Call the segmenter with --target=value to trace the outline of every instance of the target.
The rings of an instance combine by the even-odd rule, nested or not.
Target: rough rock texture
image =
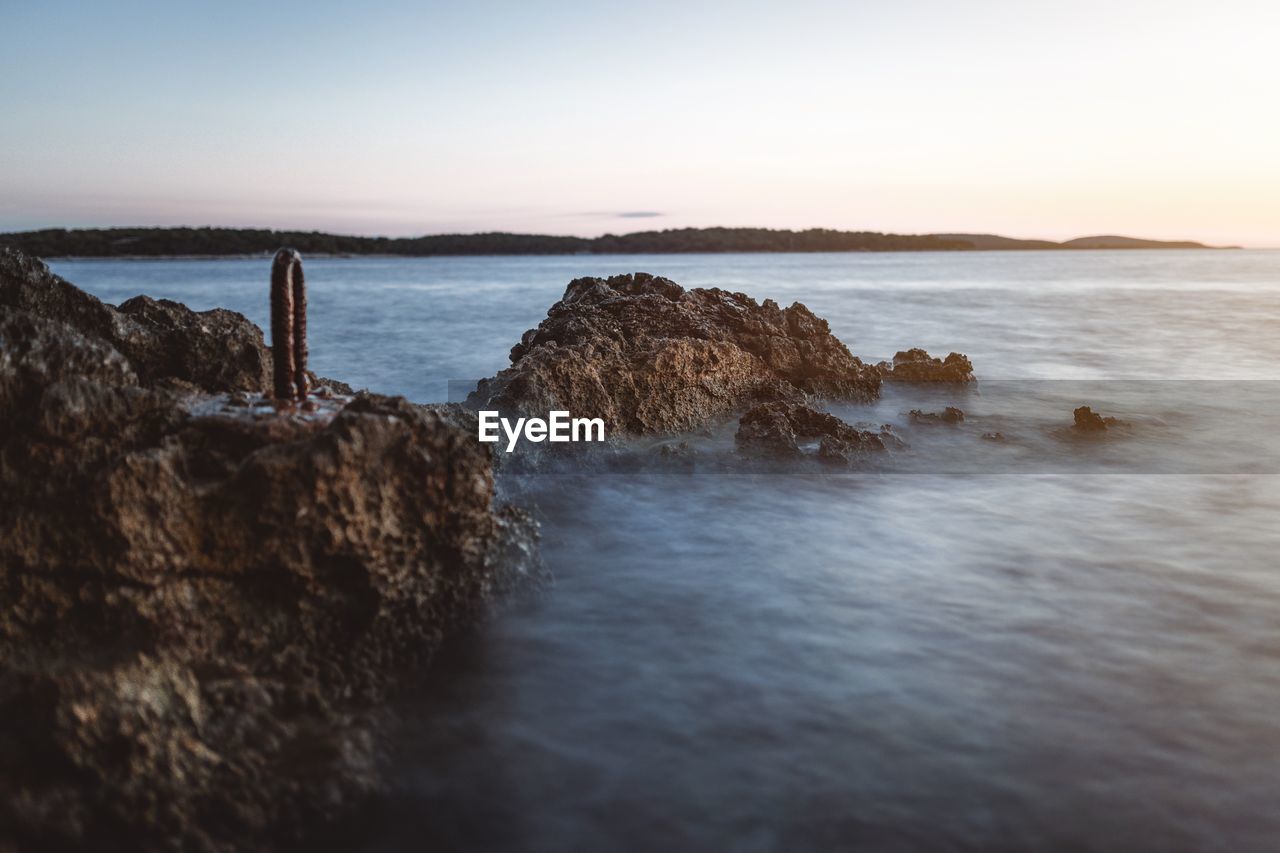
[[[50,274],[41,264],[8,251],[0,253],[0,717],[0,849],[251,849],[304,834],[376,785],[376,716],[367,711],[403,668],[425,660],[448,629],[476,615],[488,597],[533,564],[530,524],[514,511],[494,512],[489,454],[447,414],[366,393],[352,399],[324,394],[309,406],[278,410],[253,393],[266,387],[270,364],[259,330],[232,311],[192,312],[177,304],[140,297],[115,310]]]
[[[1122,425],[1124,422],[1117,418],[1109,416],[1104,416],[1094,411],[1088,406],[1082,406],[1074,410],[1074,429],[1083,432],[1102,432],[1107,430],[1111,427]]]
[[[715,289],[684,289],[668,279],[641,274],[574,280],[538,327],[527,331],[511,353],[512,366],[480,384],[467,403],[473,407],[543,417],[552,409],[567,410],[575,416],[603,417],[609,434],[658,434],[692,430],[763,399],[803,402],[808,395],[868,399],[878,394],[879,376],[832,335],[827,324],[798,302],[784,310],[769,299],[760,305],[746,295]]]
[[[8,249],[0,249],[0,309],[22,309],[38,316],[57,318],[89,338],[104,342],[123,355],[141,384],[151,385],[166,379],[180,380],[207,391],[262,391],[269,387],[271,360],[261,330],[240,314],[220,308],[198,313],[179,303],[139,295],[114,309],[50,272],[41,262]]]
[[[849,461],[855,454],[886,449],[886,443],[897,443],[896,437],[884,431],[877,433],[857,429],[836,417],[801,404],[778,401],[755,406],[742,416],[735,437],[738,447],[746,452],[788,456],[803,456],[802,440],[819,439],[817,455],[825,461]]]
[[[939,423],[954,424],[963,422],[965,418],[964,412],[960,408],[947,406],[942,413],[932,412],[926,412],[917,409],[911,410],[909,414],[912,420],[919,423]]]
[[[924,349],[914,348],[896,353],[892,362],[879,362],[874,368],[885,381],[966,383],[974,380],[972,363],[966,356],[952,351],[945,359],[931,357]]]

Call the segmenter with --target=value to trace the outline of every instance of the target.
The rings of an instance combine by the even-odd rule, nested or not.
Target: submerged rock
[[[800,404],[779,401],[755,406],[741,417],[735,439],[739,448],[747,452],[786,456],[803,456],[801,440],[819,440],[817,455],[822,459],[847,461],[853,456],[861,453],[886,449],[886,434],[857,429],[835,416]]]
[[[374,701],[392,687],[399,672],[426,659],[450,629],[475,617],[493,594],[514,584],[534,565],[532,522],[515,510],[494,510],[490,456],[454,414],[375,395],[342,396],[330,388],[304,405],[278,407],[258,394],[270,377],[270,356],[256,327],[234,312],[192,312],[179,304],[140,297],[115,310],[53,275],[40,263],[7,250],[0,254],[0,574],[0,751],[5,769],[0,789],[0,848],[93,846],[126,849],[252,849],[299,836],[377,786]]]
[[[973,368],[969,359],[963,354],[952,352],[944,359],[932,357],[924,349],[915,348],[898,352],[891,363],[882,361],[874,367],[883,379],[887,381],[965,383],[974,381]]]
[[[604,278],[575,279],[538,327],[527,331],[511,352],[512,366],[480,384],[467,401],[470,406],[539,417],[556,408],[576,416],[603,417],[610,436],[672,433],[696,429],[756,401],[779,400],[802,403],[811,395],[870,400],[878,393],[880,377],[831,334],[827,323],[798,302],[783,310],[770,299],[760,305],[746,295],[717,289],[685,289],[667,279],[641,273]]]
[[[963,422],[965,418],[964,412],[960,408],[947,406],[942,413],[932,412],[926,412],[916,409],[910,411],[909,415],[913,421],[923,423],[941,423],[954,424]]]

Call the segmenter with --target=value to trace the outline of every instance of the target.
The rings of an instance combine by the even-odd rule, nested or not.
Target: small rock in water
[[[941,414],[934,412],[926,412],[916,409],[909,413],[914,422],[936,422],[952,424],[963,422],[965,417],[964,413],[960,408],[947,406]]]
[[[1003,442],[1007,441],[1006,437],[1000,432],[985,432],[981,437],[985,440],[999,442]]]
[[[1120,419],[1109,416],[1104,416],[1094,411],[1088,406],[1082,406],[1074,410],[1074,429],[1084,432],[1098,432],[1105,431],[1111,427],[1125,424]]]
[[[680,441],[677,443],[665,443],[657,447],[657,452],[660,457],[671,459],[684,459],[690,457],[694,451],[688,441]]]

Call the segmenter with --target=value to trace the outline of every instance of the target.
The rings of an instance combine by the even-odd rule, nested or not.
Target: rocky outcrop
[[[966,356],[952,351],[945,359],[931,357],[924,349],[914,348],[896,353],[892,362],[879,362],[874,368],[884,381],[965,383],[974,381],[972,364]]]
[[[664,434],[696,429],[758,401],[781,400],[800,403],[812,396],[869,399],[878,394],[879,376],[832,335],[826,322],[798,303],[784,309],[767,299],[761,304],[743,294],[716,289],[686,289],[667,279],[641,274],[574,280],[538,327],[527,331],[511,352],[511,367],[482,382],[468,400],[469,406],[539,417],[556,408],[577,416],[604,417],[609,435]]]
[[[804,405],[778,401],[755,406],[741,417],[735,439],[739,449],[749,453],[785,456],[800,456],[806,454],[801,442],[818,442],[816,455],[824,460],[847,462],[861,453],[885,450],[887,446],[901,443],[886,427],[879,433],[857,429],[835,416]]]
[[[494,511],[490,456],[450,414],[367,393],[350,398],[326,390],[303,406],[275,407],[258,393],[269,386],[270,358],[258,329],[233,311],[193,312],[176,303],[139,297],[115,309],[83,293],[29,258],[0,252],[0,680],[0,848],[252,849],[311,830],[377,785],[374,701],[391,687],[400,671],[424,660],[451,628],[475,617],[495,593],[516,583],[533,564],[531,524],[515,510]]]

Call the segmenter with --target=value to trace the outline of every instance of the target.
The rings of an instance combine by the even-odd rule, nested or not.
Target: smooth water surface
[[[543,524],[543,556],[556,581],[455,642],[399,707],[405,726],[393,749],[395,789],[351,839],[365,850],[912,850],[916,849],[1277,850],[1280,836],[1280,475],[1274,380],[1280,380],[1280,253],[1256,251],[990,253],[308,260],[313,366],[320,373],[420,401],[444,400],[447,381],[492,375],[573,277],[640,270],[812,307],[855,354],[878,360],[910,346],[969,354],[983,383],[956,393],[891,389],[877,406],[836,408],[847,419],[895,423],[912,447],[866,469],[600,471],[509,478],[503,494],[534,509]],[[265,326],[268,261],[58,261],[54,270],[113,303],[142,291],[199,307],[230,306]],[[1070,436],[1071,406],[1098,400],[1133,423],[1130,432],[1087,443]],[[971,416],[958,428],[912,425],[906,410],[956,403]],[[731,446],[732,423],[701,439],[713,455]]]

